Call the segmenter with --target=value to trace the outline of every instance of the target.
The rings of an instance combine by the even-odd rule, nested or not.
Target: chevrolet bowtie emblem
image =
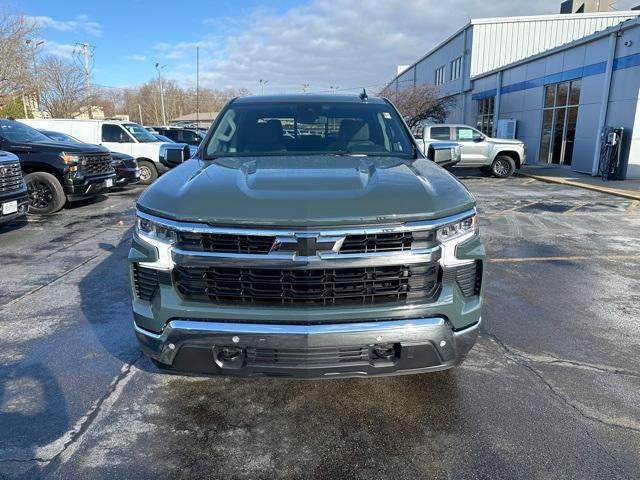
[[[316,256],[321,252],[339,252],[345,237],[321,237],[318,235],[297,235],[290,237],[277,237],[270,251],[287,252],[295,252],[297,256],[307,257]]]

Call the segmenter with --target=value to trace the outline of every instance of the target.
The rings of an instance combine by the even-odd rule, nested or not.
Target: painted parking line
[[[640,205],[640,201],[636,200],[630,202],[626,209],[627,213],[633,213]]]
[[[527,207],[540,203],[540,201],[535,201],[531,202],[516,206],[509,209],[503,210],[487,215],[487,217],[494,217],[502,215],[507,213],[516,212],[516,211],[521,209]]]
[[[562,213],[562,214],[566,214],[574,212],[579,209],[587,205],[588,205],[589,202],[582,202],[575,205]]]
[[[530,179],[526,180],[526,181],[521,184],[523,185],[527,185],[529,184],[538,181],[535,179]]]
[[[496,258],[489,258],[488,263],[515,263],[538,262],[569,261],[591,261],[591,262],[599,260],[609,261],[624,260],[640,260],[640,255],[636,254],[634,255],[613,255],[597,256],[593,255],[575,256],[563,256],[531,257]]]

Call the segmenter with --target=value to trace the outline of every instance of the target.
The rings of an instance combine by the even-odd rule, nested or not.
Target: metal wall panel
[[[623,21],[639,15],[626,12],[625,14],[615,13],[608,15],[590,16],[585,14],[535,17],[517,17],[506,19],[473,20],[472,25],[472,39],[473,44],[470,73],[472,78],[500,67],[570,42],[618,24]]]

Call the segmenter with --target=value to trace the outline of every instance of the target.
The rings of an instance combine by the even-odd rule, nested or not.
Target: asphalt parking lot
[[[481,337],[464,364],[453,372],[388,378],[311,381],[180,377],[160,373],[138,350],[133,333],[126,270],[137,188],[64,209],[60,213],[3,227],[0,233],[0,478],[498,478],[639,478],[640,470],[640,209],[634,201],[520,177],[498,180],[463,171],[457,173],[478,199],[483,237],[490,257]]]

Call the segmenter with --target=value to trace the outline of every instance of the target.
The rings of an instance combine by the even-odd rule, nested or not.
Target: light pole
[[[310,85],[309,83],[304,83],[302,84],[303,90],[304,91],[302,92],[307,93],[307,91]]]
[[[164,101],[163,85],[162,84],[161,70],[166,67],[166,65],[162,65],[162,67],[159,63],[155,63],[155,67],[158,73],[158,78],[160,91],[161,103],[161,109],[162,113],[163,125],[167,125],[165,108]]]
[[[340,86],[337,86],[331,85],[330,88],[332,94],[335,94],[339,87]]]
[[[43,40],[37,42],[28,38],[25,42],[27,46],[31,49],[33,65],[34,74],[34,78],[36,86],[36,100],[41,119],[44,117],[41,103],[40,92],[39,78],[37,70],[36,55],[37,48],[45,43]]]
[[[261,95],[264,95],[264,87],[268,82],[268,80],[261,79],[260,78],[258,83],[259,83],[261,91]]]

